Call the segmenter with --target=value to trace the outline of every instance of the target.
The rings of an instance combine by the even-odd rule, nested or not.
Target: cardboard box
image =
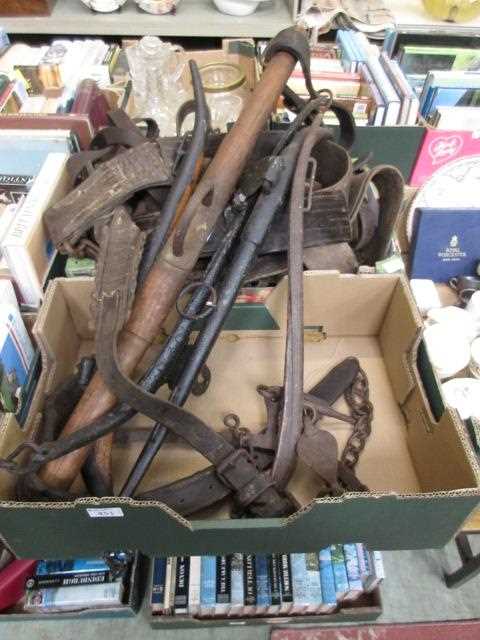
[[[0,612],[0,623],[5,622],[13,622],[31,620],[36,620],[40,621],[45,620],[92,619],[116,617],[128,618],[133,617],[137,614],[142,603],[145,591],[145,584],[148,571],[148,560],[139,553],[135,553],[130,573],[124,590],[123,603],[119,606],[105,608],[89,609],[85,609],[80,611],[43,613],[27,612],[19,605],[8,610]]]
[[[241,627],[255,625],[280,625],[313,624],[322,624],[331,623],[335,624],[367,622],[375,620],[381,615],[383,610],[380,590],[378,587],[370,593],[366,593],[354,601],[346,601],[342,602],[338,611],[329,614],[321,615],[271,616],[246,618],[204,619],[187,618],[149,614],[149,621],[152,628],[160,630],[189,629],[202,629],[214,627]]]
[[[421,338],[421,321],[404,278],[399,275],[362,276],[340,275],[334,272],[306,272],[305,281],[305,389],[317,382],[330,368],[347,356],[357,356],[368,376],[374,412],[372,434],[359,460],[358,477],[371,488],[370,494],[347,494],[340,498],[315,499],[319,483],[310,470],[299,464],[288,488],[304,508],[286,519],[229,520],[224,508],[211,509],[188,522],[160,503],[120,498],[82,498],[66,503],[14,502],[8,486],[1,484],[0,533],[19,556],[95,555],[107,548],[137,548],[148,555],[215,554],[234,552],[309,552],[331,544],[356,540],[376,549],[429,548],[444,546],[479,502],[479,467],[463,425],[449,408],[436,420],[416,364]],[[264,305],[247,305],[236,309],[235,321],[221,335],[208,361],[213,374],[208,393],[190,399],[185,406],[219,431],[224,414],[235,411],[244,425],[258,429],[265,423],[265,406],[255,391],[257,384],[282,384],[287,287],[285,279],[270,294]],[[90,309],[93,281],[87,277],[73,280],[58,279],[50,284],[34,330],[43,357],[42,393],[48,393],[72,371],[80,356],[93,351]],[[205,458],[177,440],[166,443],[141,485],[141,491],[179,479],[208,466]],[[141,438],[133,445],[114,448],[114,473],[118,492],[143,444]],[[350,430],[347,424],[324,420],[324,425],[333,431],[342,449]],[[114,509],[115,517],[91,518],[91,507]],[[139,415],[129,425],[140,434],[151,422]]]

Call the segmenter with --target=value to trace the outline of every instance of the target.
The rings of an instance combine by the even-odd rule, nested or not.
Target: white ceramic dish
[[[126,0],[81,0],[87,7],[97,12],[103,13],[107,13],[116,11],[125,4]]]
[[[249,15],[255,12],[255,11],[262,0],[213,0],[215,5],[219,11],[226,14],[239,17]]]

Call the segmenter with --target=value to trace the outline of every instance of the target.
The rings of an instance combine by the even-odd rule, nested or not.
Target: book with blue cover
[[[335,584],[335,587],[337,600],[343,600],[349,589],[348,578],[345,563],[343,548],[341,544],[337,544],[330,547]]]
[[[256,566],[254,554],[245,554],[243,558],[244,584],[244,606],[243,615],[256,615],[257,597]]]
[[[307,613],[320,613],[322,610],[322,603],[323,605],[318,553],[305,553],[305,562],[307,578],[307,600],[308,604],[307,609]]]
[[[200,595],[200,611],[203,616],[207,616],[214,615],[216,603],[216,556],[202,556],[201,561]]]
[[[476,267],[479,257],[480,233],[480,209],[418,208],[415,214],[411,245],[410,266],[410,278],[429,279],[435,282],[447,282],[453,277],[460,275],[475,275]]]
[[[343,548],[349,586],[349,590],[346,599],[352,600],[358,598],[363,592],[363,586],[360,574],[360,568],[358,558],[356,544],[344,544]]]
[[[334,574],[333,569],[331,551],[329,547],[322,549],[319,553],[319,562],[320,578],[322,593],[322,612],[329,612],[335,610],[337,603]]]
[[[293,607],[290,613],[297,614],[306,613],[308,606],[308,590],[306,564],[304,553],[290,553],[291,565],[293,601]]]
[[[158,613],[164,610],[165,589],[167,562],[167,558],[154,558],[153,574],[152,579],[151,604],[152,610]]]
[[[110,568],[103,558],[75,558],[77,559],[57,560],[41,560],[37,563],[36,574],[38,576],[53,574],[70,573],[70,574],[77,573],[88,572],[109,571]]]
[[[243,613],[244,603],[244,591],[243,568],[243,554],[239,553],[232,554],[231,565],[230,596],[230,608],[228,614],[230,616],[238,616]]]
[[[270,586],[268,570],[267,555],[255,555],[256,578],[257,600],[257,613],[262,614],[266,613],[271,605]]]

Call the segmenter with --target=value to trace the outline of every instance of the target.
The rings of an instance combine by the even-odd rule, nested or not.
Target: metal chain
[[[371,433],[372,422],[373,418],[373,406],[369,399],[369,385],[366,373],[361,368],[358,374],[352,385],[345,393],[345,398],[355,421],[352,432],[346,444],[341,457],[341,462],[349,468],[353,470],[357,464],[361,453],[366,445],[367,440]]]

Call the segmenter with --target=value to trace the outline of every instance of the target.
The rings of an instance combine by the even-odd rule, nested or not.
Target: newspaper
[[[349,28],[373,34],[393,28],[395,23],[393,15],[382,0],[303,0],[298,19],[298,23],[306,28],[314,30],[317,34],[327,32],[333,28]]]

